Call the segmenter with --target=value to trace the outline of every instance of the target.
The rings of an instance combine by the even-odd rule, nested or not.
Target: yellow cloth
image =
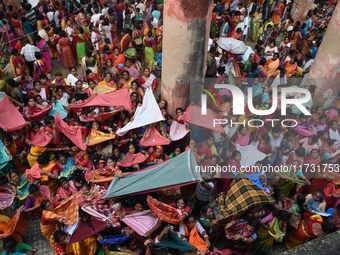
[[[45,152],[46,148],[47,147],[43,147],[35,146],[33,145],[30,150],[29,154],[27,155],[27,159],[30,166],[31,167],[37,162],[38,156],[39,156],[43,153]]]
[[[69,253],[66,254],[81,255],[92,255],[96,254],[97,248],[97,242],[95,237],[93,236],[91,237],[85,239],[85,240],[68,245],[67,251],[68,249]]]
[[[93,129],[91,129],[91,133],[90,133],[88,146],[89,146],[101,143],[105,141],[110,140],[115,138],[115,135],[111,134],[107,134]]]
[[[105,94],[113,92],[117,91],[116,90],[115,88],[111,88],[106,86],[99,83],[98,86],[97,84],[93,91],[96,92],[98,93],[96,94]]]

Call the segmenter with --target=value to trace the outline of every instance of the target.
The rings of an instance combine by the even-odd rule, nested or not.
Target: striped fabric
[[[110,221],[112,223],[112,227],[115,228],[120,228],[121,226],[120,222],[117,219],[118,214],[116,212],[116,208],[121,204],[117,203],[119,204],[111,205],[97,205],[85,207],[82,207],[82,211],[83,210],[89,214],[96,217],[101,219]]]
[[[145,211],[131,215],[127,215],[121,220],[130,227],[141,236],[143,236],[150,230],[154,227],[155,227],[158,222],[159,218],[157,216],[156,218],[152,217],[152,213],[149,211]]]

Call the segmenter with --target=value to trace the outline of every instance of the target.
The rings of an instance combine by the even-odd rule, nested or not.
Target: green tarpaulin
[[[201,177],[199,170],[193,151],[191,149],[172,159],[156,165],[150,168],[132,174],[118,180],[116,178],[112,181],[103,198],[106,199],[144,193],[151,192],[167,188],[177,187],[199,181]]]
[[[197,251],[197,248],[187,242],[183,240],[171,231],[170,232],[164,235],[160,243],[152,243],[153,246],[164,247],[177,249],[187,251]]]

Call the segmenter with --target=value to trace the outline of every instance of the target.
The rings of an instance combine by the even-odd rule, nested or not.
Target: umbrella
[[[245,43],[241,41],[234,38],[219,38],[216,43],[218,44],[218,45],[222,50],[232,54],[238,55],[242,55],[243,54],[247,51],[247,47]]]

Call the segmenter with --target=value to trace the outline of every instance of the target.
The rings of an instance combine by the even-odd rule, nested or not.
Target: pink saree
[[[37,46],[40,50],[41,50],[45,47],[47,47],[48,48],[44,51],[41,51],[41,53],[42,59],[43,57],[46,61],[46,65],[48,73],[49,72],[52,70],[52,66],[50,53],[49,49],[45,40],[43,39],[42,38]]]
[[[6,39],[7,43],[8,41],[7,48],[10,53],[13,48],[14,50],[17,41],[12,26],[10,31],[7,30],[5,26],[4,26],[2,27],[1,27],[0,31],[5,35]]]

